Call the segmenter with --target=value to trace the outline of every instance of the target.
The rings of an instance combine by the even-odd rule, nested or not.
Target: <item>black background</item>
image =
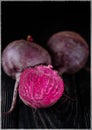
[[[49,37],[56,32],[68,30],[77,32],[78,33],[86,39],[90,49],[90,28],[91,30],[90,21],[90,0],[89,2],[83,1],[85,2],[78,2],[74,1],[70,2],[71,1],[55,2],[41,2],[43,1],[35,2],[16,2],[12,1],[14,2],[1,2],[1,47],[2,51],[9,43],[10,42],[17,39],[26,39],[29,34],[33,37],[34,41],[46,48],[46,43]],[[35,113],[33,109],[32,109],[24,105],[20,99],[18,98],[17,104],[15,109],[13,113],[7,116],[2,116],[2,128],[90,128],[90,73],[89,73],[84,70],[80,70],[77,74],[73,75],[67,75],[67,74],[63,76],[64,80],[65,80],[66,86],[71,87],[65,92],[71,96],[77,96],[78,98],[78,102],[74,101],[66,100],[66,102],[62,104],[64,105],[60,105],[63,99],[65,100],[65,96],[61,99],[53,106],[51,108],[38,110]],[[3,68],[2,71],[2,78],[1,76],[2,82],[2,111],[6,111],[9,109],[11,102],[14,83],[15,81],[7,76],[3,71]],[[88,65],[90,65],[90,56],[88,60]]]

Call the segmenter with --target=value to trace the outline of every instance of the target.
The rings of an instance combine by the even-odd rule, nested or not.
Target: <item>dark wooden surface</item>
[[[90,76],[88,72],[81,70],[80,72],[75,75],[70,76],[68,75],[64,75],[63,78],[65,82],[65,93],[73,99],[76,97],[76,100],[73,101],[65,96],[61,97],[61,99],[53,106],[49,108],[45,109],[40,109],[35,111],[34,109],[30,108],[23,104],[23,103],[18,96],[16,108],[15,109],[10,115],[2,116],[2,128],[90,128]],[[2,111],[8,111],[11,104],[12,95],[13,87],[14,82],[10,79],[3,73],[2,74]]]
[[[79,33],[85,38],[88,43],[90,50],[90,2],[56,2],[58,3],[50,2],[35,2],[37,3],[29,2],[2,2],[2,22],[1,26],[2,30],[2,42],[1,46],[3,52],[3,50],[8,43],[14,40],[23,38],[24,40],[28,34],[32,34],[32,35],[36,42],[40,43],[43,47],[46,47],[46,43],[49,37],[54,33],[60,31],[66,30],[70,30],[75,31]],[[45,109],[40,109],[35,111],[33,108],[30,108],[23,104],[23,103],[18,96],[16,106],[14,110],[10,115],[4,116],[1,117],[1,127],[4,128],[39,128],[81,128],[85,129],[86,128],[90,128],[90,115],[91,117],[90,108],[90,76],[90,72],[88,72],[83,69],[77,73],[73,75],[64,74],[63,77],[65,84],[65,94],[69,96],[73,99],[76,97],[77,100],[71,100],[67,97],[64,94],[61,98],[56,104],[49,108]],[[16,82],[5,74],[2,68],[1,83],[1,108],[2,112],[10,110],[9,109],[11,104],[14,84]],[[87,65],[90,65],[90,55],[88,60]]]

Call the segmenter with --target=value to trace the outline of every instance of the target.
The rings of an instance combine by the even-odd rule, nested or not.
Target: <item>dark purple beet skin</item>
[[[10,76],[16,80],[14,88],[13,97],[11,107],[9,111],[5,113],[7,114],[12,112],[15,106],[16,102],[17,92],[20,79],[20,76],[23,71],[27,68],[32,67],[34,67],[38,65],[47,65],[51,64],[51,58],[48,52],[49,51],[47,51],[39,45],[33,42],[32,43],[32,39],[33,38],[29,37],[28,38],[29,41],[21,39],[22,40],[16,40],[8,44],[4,50],[2,54],[2,66],[5,73],[9,76]]]
[[[88,58],[89,52],[89,48],[87,43],[82,36],[81,37],[78,33],[70,31],[62,31],[64,32],[60,32],[56,33],[50,37],[47,43],[47,46],[52,58],[52,64],[61,74],[65,72],[70,74],[74,73],[78,71],[85,66],[86,63]]]
[[[4,50],[2,56],[2,65],[4,70],[6,74],[12,77],[16,78],[16,74],[21,73],[24,69],[28,67],[32,67],[40,64],[47,64],[45,65],[51,64],[51,59],[48,52],[43,48],[39,45],[33,42],[28,41],[24,40],[16,40],[14,41],[9,44],[8,45]]]

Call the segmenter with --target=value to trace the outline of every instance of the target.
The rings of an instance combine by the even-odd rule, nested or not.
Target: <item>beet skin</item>
[[[40,64],[44,64],[46,65],[51,64],[51,59],[49,54],[44,48],[37,44],[33,42],[30,42],[26,40],[21,39],[23,40],[16,40],[8,44],[4,50],[2,54],[2,65],[4,70],[7,75],[12,77],[16,79],[16,75],[21,72],[28,67],[32,67]]]
[[[89,52],[89,48],[87,43],[82,36],[81,37],[78,33],[70,31],[63,31],[65,32],[60,32],[56,33],[50,37],[47,43],[48,49],[50,53],[52,58],[53,66],[61,73],[65,72],[70,73],[74,73],[78,71],[85,66],[86,63],[88,58]]]

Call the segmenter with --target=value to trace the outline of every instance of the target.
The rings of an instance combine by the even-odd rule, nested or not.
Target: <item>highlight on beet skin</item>
[[[53,70],[51,65],[46,66],[44,65],[40,65],[32,68],[31,67],[24,70],[21,75],[20,78],[18,92],[19,92],[19,96],[24,103],[25,104],[31,107],[36,108],[45,108],[51,106],[57,102],[63,94],[64,90],[64,86],[63,79],[61,78],[56,70]]]

